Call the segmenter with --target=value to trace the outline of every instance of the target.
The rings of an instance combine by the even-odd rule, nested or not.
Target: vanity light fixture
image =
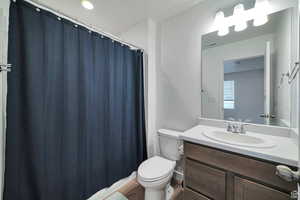
[[[240,3],[241,4],[237,4],[234,8],[233,15],[231,16],[225,17],[223,11],[218,11],[215,16],[215,27],[218,32],[218,35],[221,36],[227,35],[229,32],[229,27],[234,26],[234,30],[237,32],[242,31],[246,29],[248,25],[247,21],[253,20],[253,26],[260,26],[265,24],[268,22],[269,6],[269,0],[256,0],[254,8],[249,9],[245,10],[244,5]]]
[[[228,34],[229,32],[229,28],[226,22],[226,20],[224,16],[224,12],[221,11],[217,12],[217,13],[215,17],[215,25],[218,29],[218,36],[224,36]]]
[[[268,16],[267,12],[269,7],[269,3],[268,0],[256,0],[254,10],[255,8],[255,13],[253,25],[256,26],[260,26],[266,24],[268,21]]]
[[[233,18],[234,16],[235,25],[234,30],[237,32],[245,30],[247,27],[247,21],[245,17],[245,11],[244,6],[243,4],[239,4],[235,6],[234,9]]]
[[[93,3],[88,0],[81,0],[81,4],[85,9],[90,10],[94,9],[94,5],[92,4]]]

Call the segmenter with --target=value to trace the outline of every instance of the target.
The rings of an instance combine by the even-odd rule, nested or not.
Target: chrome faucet
[[[241,123],[240,125],[240,129],[239,133],[242,134],[246,134],[246,132],[245,125],[249,125],[246,123]]]
[[[245,125],[249,125],[248,124],[240,122],[227,122],[227,126],[226,128],[227,132],[235,133],[240,134],[246,134]]]
[[[227,122],[226,126],[227,124],[227,129],[226,127],[227,131],[228,132],[232,132],[232,123],[228,122]]]

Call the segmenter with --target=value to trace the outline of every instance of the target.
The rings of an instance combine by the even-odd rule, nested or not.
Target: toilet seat
[[[172,174],[175,167],[176,163],[175,161],[171,161],[164,158],[157,156],[155,156],[145,161],[139,166],[138,171],[138,178],[145,182],[153,182],[161,180],[165,178],[167,178]]]

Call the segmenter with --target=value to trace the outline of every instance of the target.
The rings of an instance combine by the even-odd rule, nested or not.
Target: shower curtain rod
[[[113,40],[121,43],[130,47],[135,50],[140,50],[144,52],[145,52],[145,49],[142,48],[125,41],[114,35],[101,30],[100,30],[94,26],[83,22],[73,17],[67,15],[63,13],[58,10],[51,8],[39,2],[37,2],[30,0],[23,0],[37,7],[38,8],[46,10],[58,16],[59,17],[61,17],[73,22],[74,23],[78,25],[80,25],[92,31],[96,32],[100,34],[108,37]],[[16,2],[16,0],[13,0],[13,2]]]

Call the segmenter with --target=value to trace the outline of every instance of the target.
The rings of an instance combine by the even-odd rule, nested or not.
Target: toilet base
[[[165,189],[146,189],[145,192],[145,200],[165,200]]]

